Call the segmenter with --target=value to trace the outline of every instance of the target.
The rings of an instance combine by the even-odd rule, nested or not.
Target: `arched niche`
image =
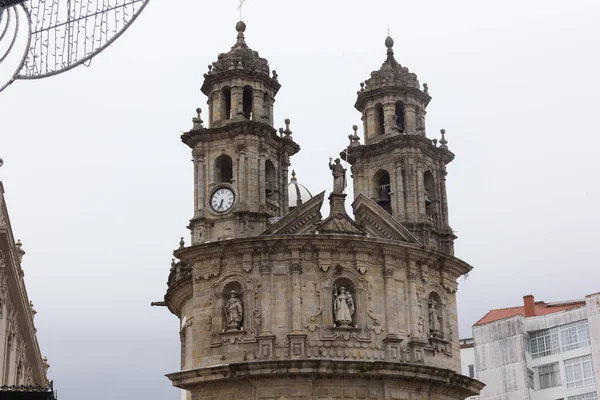
[[[211,320],[211,328],[214,334],[240,333],[243,336],[241,341],[253,341],[257,333],[258,327],[254,326],[253,312],[256,308],[255,300],[256,286],[256,282],[244,274],[236,272],[231,272],[224,275],[216,282],[211,286],[212,310],[212,314],[204,316],[204,320]],[[243,306],[240,329],[230,329],[227,319],[227,315],[226,311],[227,303],[231,298],[231,291],[235,291]],[[213,345],[221,345],[221,340],[216,341],[218,342],[213,341]]]
[[[336,328],[334,317],[334,303],[335,297],[334,292],[339,290],[342,285],[347,286],[352,296],[355,310],[352,319],[351,327],[361,331],[366,331],[367,321],[367,311],[368,281],[361,277],[355,269],[343,267],[339,264],[332,268],[322,277],[320,282],[321,290],[321,306],[323,327],[327,329]],[[325,340],[329,338],[325,337],[321,338]]]
[[[448,298],[443,288],[437,283],[433,282],[429,282],[421,290],[422,294],[420,300],[424,324],[424,338],[437,339],[449,341],[450,331],[448,305]],[[433,324],[430,317],[437,315],[439,324],[439,333],[435,335],[432,331]],[[432,314],[430,310],[432,306],[435,310],[435,314]]]
[[[215,160],[214,171],[214,184],[223,183],[231,183],[233,176],[233,162],[230,156],[222,154]]]

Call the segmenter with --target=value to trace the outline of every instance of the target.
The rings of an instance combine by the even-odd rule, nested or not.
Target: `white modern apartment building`
[[[478,380],[475,367],[475,362],[474,341],[472,337],[467,339],[461,339],[460,342],[461,369],[461,374]],[[473,396],[468,398],[468,400],[478,400],[478,396]]]
[[[479,395],[479,400],[598,400],[597,385],[600,368],[600,292],[581,300],[552,303],[536,302],[532,295],[524,296],[522,306],[491,310],[473,326],[473,375],[487,385]],[[463,360],[463,374],[469,376],[471,362],[467,347],[460,346]]]

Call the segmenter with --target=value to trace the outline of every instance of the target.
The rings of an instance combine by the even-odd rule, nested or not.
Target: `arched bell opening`
[[[390,214],[392,214],[391,201],[390,193],[391,191],[391,183],[390,176],[388,172],[384,170],[379,170],[375,175],[373,179],[374,184],[375,188],[375,201]]]
[[[252,119],[253,105],[253,89],[249,86],[245,86],[243,90],[243,94],[242,98],[243,104],[243,115],[245,119]]]
[[[377,103],[374,108],[375,133],[377,135],[382,135],[385,133],[384,120],[384,112],[383,105],[379,103]]]
[[[399,131],[403,133],[405,132],[405,107],[403,102],[399,101],[398,101],[395,106],[396,126],[398,130]]]
[[[215,160],[214,181],[216,183],[231,183],[233,178],[233,163],[231,157],[225,154],[223,154]]]
[[[433,217],[437,215],[437,194],[435,182],[433,175],[429,170],[424,173],[424,200],[425,207],[427,214]]]
[[[268,122],[271,120],[270,111],[270,99],[269,94],[265,92],[263,98],[264,115],[265,117]]]
[[[227,120],[231,119],[232,105],[232,95],[230,87],[224,87],[221,91],[221,120]]]
[[[278,193],[277,189],[276,180],[276,172],[275,168],[273,164],[270,160],[265,160],[265,189],[266,197],[271,199],[272,198],[276,198],[277,193]]]

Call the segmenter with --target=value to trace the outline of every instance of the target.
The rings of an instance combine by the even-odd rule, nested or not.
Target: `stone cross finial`
[[[192,130],[196,130],[203,129],[202,123],[204,122],[201,118],[201,112],[202,112],[201,108],[196,108],[197,116],[197,117],[192,118],[193,123],[193,127]]]
[[[353,133],[354,134],[348,135],[348,137],[350,140],[350,145],[352,146],[356,146],[360,144],[359,142],[360,138],[357,133],[358,127],[357,125],[352,125]]]
[[[440,144],[440,148],[447,149],[448,149],[447,143],[448,143],[446,139],[445,138],[445,133],[446,133],[445,129],[442,129],[440,130],[442,138],[441,139],[439,142]]]
[[[292,132],[289,127],[291,122],[290,123],[290,119],[285,119],[285,121],[284,121],[286,126],[285,130],[282,132],[284,133],[286,138],[291,140],[292,138]]]

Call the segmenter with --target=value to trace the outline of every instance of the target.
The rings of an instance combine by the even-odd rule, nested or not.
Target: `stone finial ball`
[[[352,128],[355,132],[356,131],[358,130],[358,126],[357,125],[353,125]]]
[[[388,36],[385,41],[385,45],[388,49],[389,48],[393,47],[394,43],[394,40],[389,36]]]
[[[199,113],[201,113],[201,108],[196,108],[196,112]]]
[[[246,24],[242,21],[238,21],[236,25],[236,30],[239,32],[244,32],[246,29]]]

